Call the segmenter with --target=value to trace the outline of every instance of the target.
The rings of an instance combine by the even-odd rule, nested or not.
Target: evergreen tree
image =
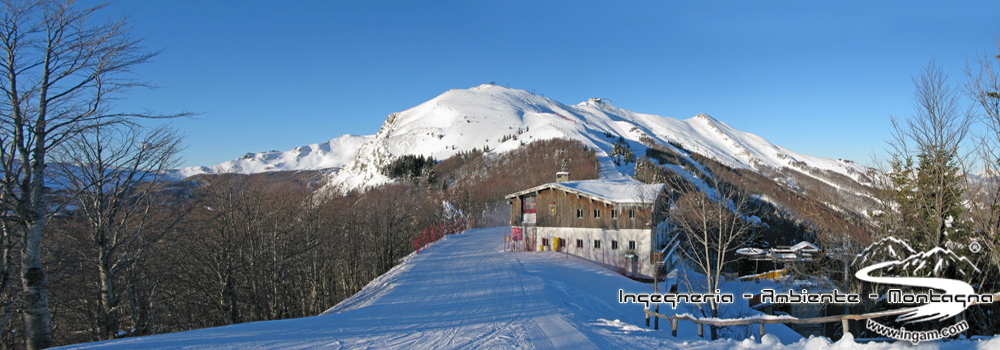
[[[913,158],[901,157],[891,161],[891,172],[887,174],[891,188],[890,201],[895,204],[895,211],[880,213],[874,217],[879,220],[883,234],[906,240],[916,249],[925,250],[934,247],[944,247],[947,241],[964,241],[969,233],[967,215],[961,203],[963,191],[962,184],[962,175],[954,152],[938,151],[917,155],[917,165],[913,164]]]
[[[928,247],[939,246],[944,246],[947,241],[961,239],[968,235],[964,211],[961,200],[963,190],[960,184],[962,180],[954,151],[938,149],[931,152],[918,155],[919,165],[917,171],[916,186],[920,193],[917,205],[919,209],[918,216],[918,232],[922,230],[920,237]]]
[[[916,89],[914,96],[915,113],[906,119],[891,118],[893,138],[889,143],[891,154],[889,164],[891,168],[880,186],[883,190],[885,210],[874,217],[880,220],[883,232],[909,242],[915,249],[924,250],[936,247],[944,247],[948,241],[967,244],[969,222],[962,202],[964,175],[961,170],[961,145],[969,131],[972,120],[969,115],[962,113],[956,90],[948,83],[947,75],[932,61],[922,69],[921,76],[913,78]]]
[[[612,151],[610,155],[613,159],[613,161],[617,166],[621,166],[623,162],[626,165],[637,162],[637,157],[631,149],[627,142],[620,136],[613,147]]]
[[[895,210],[885,210],[873,216],[879,221],[883,236],[909,237],[913,235],[917,214],[915,197],[915,184],[913,180],[914,171],[912,157],[898,157],[890,161],[891,170],[887,174],[888,180],[886,184],[890,193],[887,197],[889,203],[895,203]]]

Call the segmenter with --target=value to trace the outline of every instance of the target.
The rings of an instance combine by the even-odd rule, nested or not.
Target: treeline
[[[127,222],[121,233],[142,238],[114,246],[101,246],[80,211],[71,211],[51,221],[46,237],[47,266],[52,272],[50,283],[55,343],[63,344],[155,334],[238,323],[316,315],[359,291],[371,280],[387,271],[413,250],[412,239],[425,228],[443,221],[439,194],[427,193],[430,189],[404,184],[383,186],[367,192],[319,200],[303,181],[275,181],[274,176],[221,175],[200,177],[196,185],[162,192],[142,210],[151,212],[143,222]],[[18,328],[13,318],[3,338],[5,346],[17,348],[20,338],[9,331]]]
[[[402,160],[402,181],[369,190],[322,198],[314,191],[324,178],[320,172],[285,172],[248,175],[202,175],[179,182],[141,182],[126,180],[95,186],[81,183],[80,191],[56,191],[51,202],[66,203],[48,223],[43,239],[43,258],[47,269],[54,341],[57,345],[164,333],[254,321],[282,319],[316,315],[351,296],[410,254],[429,228],[459,220],[476,226],[507,225],[510,209],[503,195],[554,180],[557,171],[571,171],[575,179],[597,178],[596,152],[572,140],[536,141],[506,153],[465,152],[435,164],[431,158],[423,158],[424,164]],[[11,277],[20,267],[8,249],[0,294],[0,348],[22,348],[19,281]],[[440,174],[437,181],[411,181],[426,178],[429,173]],[[106,169],[91,172],[95,174],[121,174]]]
[[[561,171],[570,172],[572,180],[585,180],[598,178],[598,166],[596,152],[576,140],[551,139],[533,142],[514,150],[503,153],[489,153],[478,150],[463,152],[437,164],[435,171],[444,182],[441,187],[446,187],[445,198],[450,202],[470,214],[479,226],[489,226],[508,225],[510,221],[510,206],[504,198],[505,195],[543,184],[555,181],[555,173]]]

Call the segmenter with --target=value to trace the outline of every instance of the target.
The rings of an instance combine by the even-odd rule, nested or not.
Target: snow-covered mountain
[[[238,159],[212,166],[187,167],[175,170],[175,177],[181,178],[201,174],[238,173],[245,174],[273,171],[338,169],[345,164],[354,159],[361,145],[371,140],[372,136],[343,135],[326,142],[302,146],[286,152],[273,151],[254,153],[249,153]]]
[[[615,165],[609,156],[619,136],[625,140],[637,156],[645,154],[645,143],[653,142],[672,148],[678,145],[685,149],[717,160],[732,167],[762,170],[766,167],[776,171],[786,167],[809,175],[809,170],[830,171],[858,180],[867,169],[851,161],[825,159],[798,153],[773,144],[759,136],[739,131],[724,123],[704,114],[684,120],[634,112],[616,107],[596,98],[574,105],[568,105],[520,90],[491,85],[483,85],[465,90],[452,90],[413,108],[390,115],[376,135],[361,146],[357,156],[329,179],[327,190],[339,192],[387,183],[389,179],[379,173],[379,169],[397,157],[408,154],[431,156],[437,159],[445,159],[459,152],[486,148],[498,152],[514,149],[523,143],[552,138],[566,138],[580,141],[597,150],[603,177],[613,178],[634,174],[634,164]]]
[[[375,135],[364,136],[344,135],[325,143],[304,146],[285,152],[274,151],[248,154],[242,158],[214,166],[183,168],[175,172],[180,177],[227,172],[254,173],[271,171],[331,169],[325,190],[334,193],[379,185],[391,181],[378,170],[396,158],[407,154],[430,156],[440,160],[468,150],[486,148],[494,152],[508,151],[537,140],[564,138],[580,141],[597,151],[603,178],[619,178],[634,174],[635,163],[616,165],[610,155],[620,137],[638,157],[644,156],[647,145],[655,143],[685,154],[689,151],[714,159],[731,167],[750,169],[776,177],[782,176],[780,171],[796,171],[835,187],[839,187],[818,173],[839,174],[861,182],[866,169],[855,162],[812,157],[772,144],[760,136],[740,131],[703,113],[685,120],[639,113],[616,107],[600,99],[593,98],[575,105],[568,105],[521,90],[491,85],[482,85],[468,89],[455,89],[410,109],[390,115]],[[789,177],[774,180],[795,187],[794,180]]]

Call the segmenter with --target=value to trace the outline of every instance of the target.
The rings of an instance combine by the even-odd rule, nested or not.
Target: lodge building
[[[507,195],[508,202],[511,206],[511,226],[523,233],[520,242],[526,250],[563,252],[581,257],[633,278],[651,279],[654,270],[648,260],[653,248],[651,227],[654,204],[664,200],[661,196],[662,184],[644,184],[633,179],[569,181],[569,173],[557,173],[557,182],[545,184]]]

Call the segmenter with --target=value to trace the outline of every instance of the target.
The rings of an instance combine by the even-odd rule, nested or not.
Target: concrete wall
[[[599,266],[603,264],[608,269],[631,277],[652,279],[653,269],[649,261],[651,246],[651,235],[649,229],[629,229],[613,230],[597,228],[578,228],[556,227],[522,226],[527,246],[534,247],[534,251],[539,251],[544,239],[548,244],[544,249],[547,253],[553,250],[554,238],[566,239],[565,244],[560,243],[558,252],[566,253],[583,258]],[[629,246],[630,241],[635,241],[635,248],[630,251]],[[636,255],[634,260],[625,258],[630,254]],[[595,247],[596,240],[600,240],[600,248]],[[613,241],[617,241],[617,249],[613,249]],[[581,240],[582,247],[578,247],[577,240]]]

